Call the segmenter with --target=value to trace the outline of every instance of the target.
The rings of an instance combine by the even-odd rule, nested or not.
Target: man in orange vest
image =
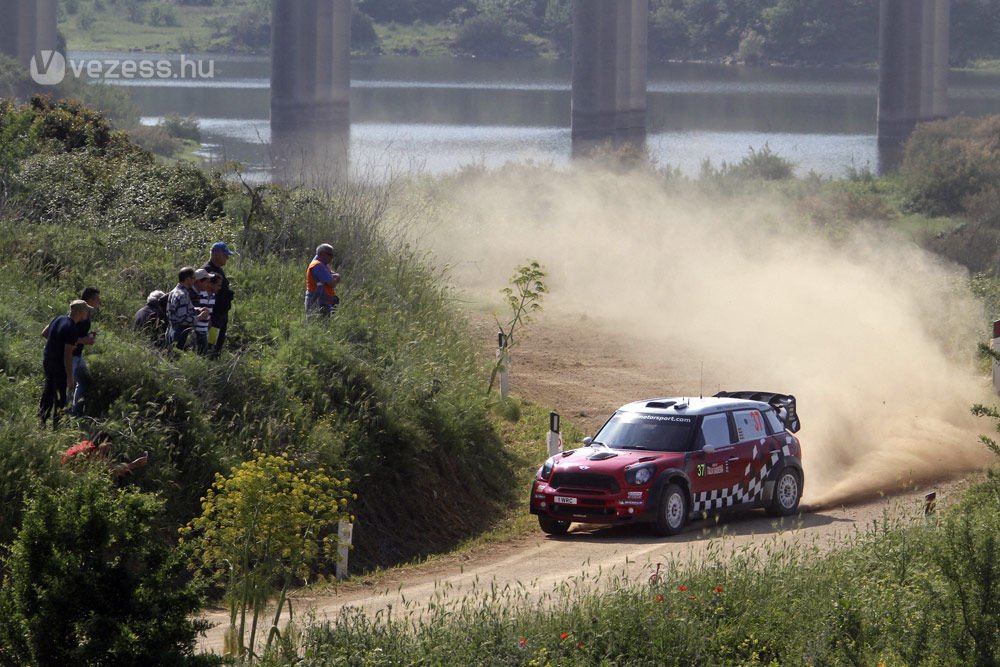
[[[317,314],[322,317],[328,317],[336,308],[340,301],[335,289],[341,278],[340,274],[332,271],[330,265],[334,256],[334,250],[331,245],[324,243],[317,247],[315,256],[309,265],[306,272],[306,283],[305,306],[307,317]]]

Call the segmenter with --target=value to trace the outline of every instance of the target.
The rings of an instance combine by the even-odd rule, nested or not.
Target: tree
[[[517,343],[513,333],[531,321],[532,315],[542,309],[541,302],[547,289],[543,281],[546,275],[537,261],[531,261],[530,264],[518,267],[510,279],[510,285],[502,290],[510,311],[510,319],[505,323],[496,318],[499,332],[505,340],[507,349],[511,348]],[[492,389],[498,375],[505,363],[505,356],[500,354],[493,368],[487,389],[487,395]]]
[[[195,637],[201,626],[190,618],[200,607],[201,599],[196,588],[187,581],[182,554],[153,529],[162,514],[162,502],[154,496],[129,489],[117,490],[107,472],[97,470],[73,476],[66,488],[41,488],[27,505],[24,521],[3,564],[3,584],[0,596],[0,663],[23,665],[182,665],[205,661],[194,658]]]

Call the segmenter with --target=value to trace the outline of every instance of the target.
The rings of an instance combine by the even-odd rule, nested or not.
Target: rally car
[[[660,536],[679,533],[689,519],[724,509],[762,507],[775,516],[791,515],[797,512],[804,484],[800,443],[794,435],[800,425],[794,396],[769,392],[737,391],[723,392],[707,398],[655,398],[630,403],[618,409],[593,438],[585,438],[582,447],[551,456],[538,471],[531,488],[530,508],[545,533],[556,535],[566,533],[572,522],[597,524],[650,523]]]

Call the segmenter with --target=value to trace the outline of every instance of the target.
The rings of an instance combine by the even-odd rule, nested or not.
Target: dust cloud
[[[968,292],[966,274],[886,231],[824,233],[804,223],[790,204],[761,196],[713,197],[688,191],[672,194],[652,176],[526,166],[455,178],[435,188],[435,223],[421,232],[433,253],[450,266],[457,286],[480,293],[494,303],[515,267],[537,258],[549,274],[546,312],[580,316],[607,330],[636,357],[681,358],[688,377],[664,378],[664,394],[698,395],[700,387],[788,392],[798,397],[806,478],[804,503],[826,506],[984,467],[990,456],[977,439],[993,425],[969,415],[972,403],[996,401],[974,361],[977,340],[982,338],[982,310]]]

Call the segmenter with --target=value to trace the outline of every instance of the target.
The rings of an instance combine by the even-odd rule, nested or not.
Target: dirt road
[[[374,581],[361,577],[320,596],[297,596],[294,608],[300,619],[307,608],[314,611],[317,619],[333,617],[345,606],[359,607],[373,613],[391,606],[396,612],[419,614],[428,603],[440,603],[443,597],[455,600],[472,591],[512,585],[542,596],[567,578],[612,573],[644,582],[660,563],[683,562],[704,557],[710,546],[724,553],[753,543],[764,548],[790,541],[829,546],[880,518],[891,504],[900,512],[917,516],[922,510],[924,493],[934,489],[943,503],[956,494],[963,483],[943,481],[911,487],[899,495],[857,501],[850,505],[813,509],[781,524],[758,512],[729,517],[721,523],[698,521],[677,537],[662,538],[641,527],[622,527],[596,530],[576,525],[566,537],[554,538],[536,532],[499,546],[431,560],[426,564],[390,571]],[[511,390],[527,400],[556,409],[591,433],[602,424],[607,415],[627,398],[689,393],[706,381],[697,366],[662,355],[634,355],[634,342],[621,333],[602,330],[582,317],[555,317],[544,313],[530,327],[530,334],[516,349],[512,367]],[[221,653],[226,613],[216,610],[205,615],[216,626],[200,644],[203,649]],[[485,354],[491,354],[496,332],[487,317],[477,317],[472,327],[483,342]],[[803,410],[803,422],[808,422],[808,412]],[[804,451],[808,456],[808,441],[804,439]]]

